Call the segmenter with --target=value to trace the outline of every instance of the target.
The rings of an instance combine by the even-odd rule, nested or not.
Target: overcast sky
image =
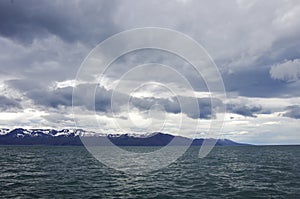
[[[0,128],[24,127],[29,128],[75,128],[72,105],[72,92],[75,85],[85,90],[90,89],[98,83],[93,80],[79,84],[75,84],[76,74],[81,64],[90,51],[102,41],[119,32],[133,28],[152,27],[169,28],[183,33],[191,37],[203,46],[215,62],[223,78],[227,96],[226,101],[216,98],[210,100],[208,91],[203,80],[195,75],[191,67],[181,59],[169,53],[152,50],[143,50],[125,55],[112,63],[112,69],[104,77],[106,83],[99,84],[96,93],[95,107],[99,124],[98,128],[109,133],[120,132],[113,126],[116,121],[124,128],[135,133],[141,132],[144,126],[151,124],[147,131],[160,131],[161,121],[166,121],[165,132],[192,137],[199,137],[206,132],[211,120],[218,119],[217,106],[225,103],[227,112],[221,136],[237,141],[258,144],[300,144],[300,79],[300,1],[267,1],[243,0],[229,1],[196,1],[189,0],[167,1],[63,1],[39,1],[1,0],[0,7]],[[167,88],[155,85],[147,85],[139,88],[133,93],[117,93],[117,111],[112,115],[111,98],[116,82],[133,66],[154,62],[173,66],[175,70],[187,77],[193,88],[199,104],[200,114],[195,114],[181,109],[176,97],[170,95]],[[94,124],[89,123],[89,118],[94,117],[93,108],[85,104],[84,92],[82,98],[75,102],[75,109],[81,111],[79,117],[85,119],[86,129],[91,128]],[[143,83],[144,78],[142,69],[139,76],[133,75],[129,81]],[[170,74],[163,84],[168,85],[178,84],[178,80]],[[180,132],[176,132],[179,115],[185,119]],[[121,101],[129,96],[132,99],[128,109]],[[192,127],[198,122],[201,128],[198,132],[194,132]],[[180,97],[187,101],[191,96],[183,92]],[[210,108],[211,100],[215,100],[216,107]],[[163,69],[157,69],[157,74],[165,74]]]

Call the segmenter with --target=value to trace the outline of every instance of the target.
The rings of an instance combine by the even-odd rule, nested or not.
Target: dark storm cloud
[[[158,104],[162,106],[166,112],[177,114],[183,111],[182,106],[184,106],[184,114],[194,119],[210,119],[215,118],[216,110],[223,104],[221,100],[216,98],[212,99],[208,98],[200,98],[196,99],[198,104],[198,111],[188,103],[193,102],[194,99],[189,97],[177,96],[180,98],[173,97],[172,99],[148,97],[139,98],[135,97],[130,98],[128,95],[120,93],[115,93],[115,95],[119,96],[114,98],[114,112],[118,112],[121,111],[121,106],[127,105],[129,99],[130,100],[131,108],[135,107],[143,111],[150,110],[153,105]],[[39,85],[38,82],[25,80],[9,80],[8,84],[23,93],[27,97],[32,100],[35,104],[53,108],[57,108],[60,106],[72,106],[73,91],[73,87],[68,87],[53,89],[46,89],[43,84]],[[73,105],[78,106],[83,106],[89,110],[95,110],[101,112],[108,112],[112,111],[111,108],[112,96],[113,90],[108,90],[101,86],[100,87],[96,84],[81,84],[76,88],[79,95],[75,96]],[[255,114],[259,113],[263,113],[262,107],[258,106],[234,104],[227,104],[227,112],[235,113],[241,115],[251,117],[255,117]],[[214,107],[213,108],[211,100],[213,100]]]
[[[71,106],[72,104],[72,96],[73,88],[71,87],[60,88],[53,90],[49,89],[48,85],[41,81],[32,80],[26,79],[15,79],[17,80],[12,80],[6,81],[6,84],[15,89],[34,102],[34,104],[41,105],[46,107],[59,108],[57,107],[61,105],[64,106]]]
[[[181,112],[180,104],[176,98],[168,99],[163,98],[145,97],[141,98],[133,97],[135,98],[131,98],[130,103],[133,107],[136,107],[140,109],[141,110],[150,110],[153,105],[158,104],[162,106],[167,112],[174,113],[176,114]]]
[[[35,104],[42,105],[46,107],[58,108],[60,106],[72,106],[73,92],[73,87],[63,87],[65,88],[60,88],[53,90],[34,90],[26,92],[26,96],[33,100]],[[110,101],[111,91],[106,90],[102,87],[98,89],[94,96],[90,96],[90,93],[93,93],[91,85],[80,85],[81,89],[86,91],[85,92],[81,92],[81,96],[79,98],[75,98],[74,105],[77,106],[83,106],[89,110],[94,110],[102,112],[107,112],[110,107]],[[95,98],[95,103],[91,100],[89,100]]]
[[[294,96],[300,96],[300,93],[294,89],[291,89],[287,83],[283,81],[277,80],[272,79],[269,74],[269,69],[265,68],[260,69],[250,69],[240,70],[230,74],[223,74],[223,78],[225,86],[226,92],[237,92],[240,96],[251,97],[261,97],[265,98],[274,97],[283,97],[287,95]]]
[[[71,106],[72,104],[72,93],[73,89],[72,87],[60,88],[53,90],[49,89],[49,86],[47,81],[45,81],[45,82],[33,79],[32,80],[28,79],[15,79],[17,80],[12,80],[6,81],[6,84],[13,88],[17,90],[25,96],[30,99],[37,105],[41,105],[46,107],[57,108],[59,107],[57,106]]]
[[[198,111],[195,110],[195,107],[190,106],[189,103],[194,100],[193,98],[181,96],[179,98],[173,97],[172,99],[149,97],[144,97],[140,98],[134,97],[130,98],[128,95],[120,93],[114,94],[118,96],[114,98],[114,112],[118,112],[122,111],[121,106],[127,105],[129,99],[130,101],[131,108],[135,107],[142,111],[149,111],[153,105],[158,104],[162,106],[166,112],[177,114],[182,112],[192,119],[210,119],[215,118],[217,109],[223,104],[221,100],[216,98],[212,99],[208,98],[200,98],[196,99],[198,104]],[[18,90],[33,101],[36,105],[41,105],[45,107],[57,108],[60,106],[72,106],[73,87],[68,87],[53,89],[45,89],[45,85],[39,84],[34,80],[30,81],[20,79],[22,80],[13,80],[7,81],[8,84]],[[77,91],[80,95],[75,96],[73,105],[78,106],[82,106],[89,110],[108,113],[112,111],[111,106],[113,90],[108,90],[101,86],[100,87],[96,84],[82,84],[77,86]],[[269,114],[272,112],[267,112],[259,105],[251,105],[238,103],[234,104],[226,104],[227,112],[233,113],[248,117],[256,117],[256,114]],[[286,116],[290,117],[296,112],[290,109]],[[211,100],[213,100],[214,107],[212,107]],[[185,106],[185,110],[184,112],[181,106]],[[247,79],[243,75],[241,79]],[[95,104],[93,100],[93,99],[95,99]]]
[[[74,105],[83,105],[90,110],[94,110],[102,112],[122,112],[122,106],[129,106],[129,108],[137,108],[141,111],[147,111],[151,109],[155,105],[159,105],[163,107],[165,112],[177,114],[182,112],[188,116],[194,119],[210,119],[216,116],[215,115],[214,108],[211,107],[211,98],[204,98],[194,99],[187,97],[181,96],[170,98],[172,99],[149,97],[131,97],[126,94],[117,92],[112,90],[108,90],[103,87],[97,87],[95,94],[93,89],[95,85],[91,84],[84,84],[86,85],[81,85],[76,89],[79,89],[80,96],[76,96],[75,99]],[[219,99],[213,99],[215,104],[220,106],[221,102]],[[198,109],[200,111],[195,110],[197,107],[193,107],[191,102],[195,102],[198,103]],[[92,102],[91,98],[95,98],[95,104],[89,102]],[[114,95],[114,98],[111,96]]]
[[[12,80],[6,81],[6,84],[15,89],[16,89],[25,96],[32,100],[36,105],[41,105],[46,107],[57,108],[60,106],[72,106],[73,92],[73,87],[69,87],[71,86],[61,88],[51,89],[41,82],[40,81],[24,79],[17,80]],[[104,112],[108,111],[110,109],[111,103],[112,90],[108,90],[101,86],[98,86],[98,84],[85,84],[81,84],[76,87],[77,91],[81,94],[74,97],[74,106],[83,106],[90,110],[94,110]],[[124,94],[119,94],[120,98],[121,99],[117,99],[119,105],[123,98]],[[92,100],[95,99],[95,101]]]
[[[80,96],[74,97],[74,101],[72,105],[73,93],[73,87],[66,87],[54,89],[47,89],[42,86],[34,86],[34,84],[26,82],[26,84],[23,84],[19,81],[15,80],[10,82],[13,86],[34,102],[37,105],[41,105],[45,107],[57,108],[60,106],[69,106],[69,107],[73,105],[78,106],[83,106],[89,110],[94,110],[102,112],[108,112],[111,106],[111,100],[112,90],[107,90],[103,87],[97,87],[96,92],[95,91],[95,87],[98,84],[83,84],[79,85],[77,89],[80,89]],[[95,99],[95,101],[92,100]]]
[[[198,107],[189,106],[190,101],[191,102],[193,103],[195,99],[187,97],[179,96],[178,98],[174,97],[171,99],[166,99],[150,97],[146,98],[132,98],[131,103],[135,106],[133,107],[137,107],[141,110],[150,110],[153,105],[158,104],[162,106],[166,112],[177,114],[182,112],[191,118],[196,119],[200,118],[201,119],[210,119],[215,118],[216,108],[222,104],[222,103],[219,99],[201,98],[196,99],[196,103],[198,103]],[[214,105],[217,107],[212,107],[211,99],[212,100],[214,100]]]
[[[73,89],[72,87],[69,87],[65,88],[60,88],[53,91],[40,90],[36,89],[31,91],[26,92],[26,96],[33,100],[35,104],[42,105],[48,107],[59,108],[57,107],[61,105],[64,106],[71,106],[72,104],[72,93]]]
[[[74,91],[73,98],[73,105],[76,106],[83,106],[89,110],[94,111],[94,110],[100,112],[105,112],[107,113],[112,111],[111,106],[111,102],[113,91],[114,90],[109,90],[98,84],[86,83],[88,84],[81,84],[76,87]],[[119,112],[120,110],[120,106],[124,105],[127,101],[128,95],[116,92],[116,95],[118,95],[118,98],[115,98],[114,104],[115,102],[114,112]]]
[[[287,112],[283,114],[283,116],[292,118],[296,119],[300,119],[300,106],[298,105],[292,105],[294,106],[290,106],[286,107],[285,111]]]
[[[30,99],[37,105],[41,105],[45,107],[57,108],[60,106],[83,106],[89,110],[95,110],[101,112],[110,112],[112,111],[111,107],[113,90],[108,90],[97,84],[81,84],[76,87],[78,95],[73,96],[73,87],[68,87],[53,89],[45,88],[45,85],[39,84],[33,80],[32,81],[20,79],[22,80],[11,80],[6,82],[7,84],[16,89]],[[114,106],[113,112],[117,112],[121,111],[121,106],[127,105],[129,99],[131,105],[143,111],[150,110],[153,105],[158,104],[164,108],[166,112],[177,114],[185,110],[184,114],[194,119],[210,119],[215,117],[215,107],[212,108],[211,100],[214,100],[215,106],[219,106],[223,103],[219,99],[201,98],[195,99],[188,97],[180,96],[169,99],[149,97],[145,98],[130,97],[125,94],[116,92],[113,94],[118,96],[113,99]],[[192,107],[190,102],[198,103],[197,107]],[[72,99],[74,100],[72,105]]]
[[[262,111],[262,107],[260,106],[254,106],[242,105],[232,104],[228,104],[227,107],[227,111],[233,113],[248,117],[256,117],[256,115],[254,114],[260,113]]]
[[[64,40],[69,42],[78,41],[82,41],[90,43],[99,42],[99,39],[104,38],[108,36],[115,31],[114,23],[110,20],[113,13],[114,5],[114,1],[83,1],[64,2],[60,1],[39,1],[35,0],[21,1],[16,1],[4,0],[0,2],[0,34],[5,37],[15,39],[24,43],[32,42],[34,39],[39,38],[46,37],[50,34],[56,35]]]
[[[216,117],[216,109],[223,104],[221,100],[216,98],[199,98],[198,101],[200,113],[200,117],[199,118],[207,119],[211,119]],[[212,106],[215,105],[215,107]]]
[[[11,109],[21,108],[20,102],[18,100],[9,98],[5,96],[1,95],[0,96],[0,109],[1,111],[5,111]]]

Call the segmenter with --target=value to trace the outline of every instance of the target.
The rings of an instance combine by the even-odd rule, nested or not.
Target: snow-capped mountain
[[[31,137],[44,136],[58,137],[59,136],[71,137],[80,136],[95,136],[93,135],[103,136],[95,133],[96,132],[86,131],[82,129],[64,129],[60,130],[50,129],[28,129],[18,128],[11,130],[6,128],[2,128],[1,130],[0,128],[0,136],[8,135],[15,137],[23,137],[27,136]]]
[[[1,128],[0,131],[0,136],[3,135],[8,134],[6,133],[10,132],[10,129],[5,128]]]
[[[64,129],[60,130],[48,129],[27,129],[19,128],[11,130],[2,128],[4,129],[0,129],[0,145],[83,145],[80,137],[84,137],[84,139],[89,139],[95,141],[94,143],[100,142],[106,137],[117,146],[164,146],[168,144],[175,136],[173,135],[161,133],[155,133],[148,135],[139,135],[139,136],[127,134],[108,134],[106,135],[80,129]],[[194,146],[199,146],[203,144],[204,139],[201,138],[192,140],[189,138],[177,136],[176,135],[178,146],[186,143],[190,143]],[[226,139],[219,139],[215,141],[217,146],[233,146],[248,145],[246,144],[242,144]]]

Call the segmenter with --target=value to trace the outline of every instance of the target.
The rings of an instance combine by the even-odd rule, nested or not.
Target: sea
[[[120,198],[238,198],[300,198],[300,146],[236,146],[216,147],[204,158],[198,158],[199,147],[192,147],[181,157],[167,167],[147,173],[130,174],[107,167],[96,159],[82,146],[0,146],[0,198]],[[141,147],[133,147],[130,149],[137,152],[145,150]]]

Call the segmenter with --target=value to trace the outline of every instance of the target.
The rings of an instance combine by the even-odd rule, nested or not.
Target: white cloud
[[[293,60],[286,61],[283,63],[274,65],[271,67],[270,74],[273,79],[277,79],[282,80],[289,82],[296,81],[300,78],[300,59],[297,59]]]

